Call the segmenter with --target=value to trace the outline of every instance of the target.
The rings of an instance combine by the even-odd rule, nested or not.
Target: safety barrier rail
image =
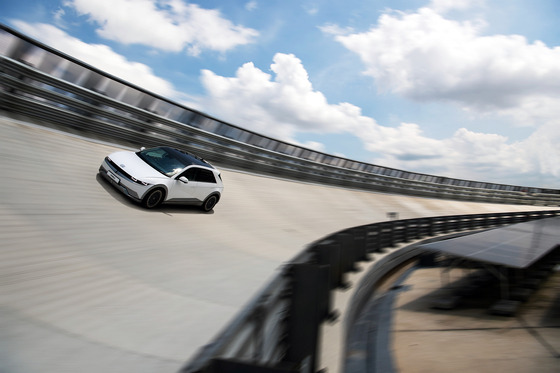
[[[0,24],[0,109],[107,139],[145,146],[166,144],[191,151],[215,163],[229,167],[298,180],[366,190],[438,198],[509,204],[560,205],[560,190],[487,183],[427,175],[388,168],[338,157],[279,141],[218,120],[137,87],[96,69],[6,27]]]
[[[237,371],[282,372],[316,372],[320,362],[318,354],[318,337],[322,323],[335,320],[337,312],[332,309],[331,294],[334,289],[347,287],[346,275],[357,268],[358,262],[371,260],[370,255],[405,242],[441,235],[496,227],[539,219],[560,216],[560,210],[446,216],[390,221],[355,227],[334,233],[311,244],[302,252],[283,266],[280,271],[209,344],[203,347],[182,369],[181,373],[232,372]],[[377,281],[403,262],[421,254],[420,249],[397,251],[381,266],[374,267],[378,273],[368,276],[371,281]],[[350,325],[368,298],[362,294],[351,308],[346,318]],[[363,289],[372,289],[370,284]]]

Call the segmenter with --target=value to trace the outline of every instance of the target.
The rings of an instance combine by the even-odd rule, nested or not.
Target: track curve
[[[225,188],[222,199],[211,214],[187,207],[165,207],[157,211],[147,211],[123,197],[96,174],[103,157],[119,147],[87,140],[8,118],[0,118],[2,144],[0,170],[2,175],[0,249],[0,372],[146,372],[178,370],[195,351],[209,341],[274,273],[276,269],[303,249],[305,245],[331,233],[348,227],[385,220],[387,212],[398,212],[401,219],[428,216],[489,212],[536,210],[530,206],[516,206],[437,200],[367,192],[289,181],[222,169]]]

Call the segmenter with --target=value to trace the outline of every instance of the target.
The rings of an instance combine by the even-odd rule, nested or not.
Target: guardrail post
[[[368,261],[369,259],[367,255],[366,238],[366,233],[364,227],[359,227],[351,231],[354,237],[356,248],[356,259],[359,261]]]
[[[392,222],[383,222],[379,223],[378,238],[378,251],[382,251],[382,248],[389,247],[394,247],[394,228]]]
[[[428,235],[429,224],[428,219],[424,218],[419,218],[418,220],[417,239],[420,239]]]
[[[368,253],[373,253],[380,252],[382,248],[381,240],[382,232],[382,227],[380,223],[376,223],[368,226],[367,233],[367,242],[369,243],[368,248]]]
[[[436,218],[429,217],[431,218],[425,218],[427,224],[426,231],[427,235],[431,236],[435,236],[435,235],[437,231],[435,226],[437,221]]]
[[[352,234],[348,233],[342,233],[336,235],[336,239],[341,245],[341,254],[342,270],[343,272],[356,271],[357,269],[356,263],[359,259],[359,256],[356,243],[355,238]]]
[[[329,314],[330,295],[328,266],[322,266],[304,263],[292,265],[288,271],[292,281],[292,294],[287,321],[287,347],[285,362],[293,363],[300,367],[300,371],[312,373],[316,372],[316,368],[319,361],[318,357],[319,345],[319,329],[322,322]]]
[[[478,215],[473,215],[470,217],[469,224],[469,229],[476,229],[480,227],[480,215],[476,214]]]
[[[413,219],[409,219],[405,220],[401,220],[401,229],[402,233],[401,234],[401,238],[399,242],[409,242],[413,236],[414,234],[415,225],[414,224]]]
[[[329,266],[329,278],[328,280],[329,288],[332,289],[343,286],[344,271],[341,268],[341,244],[332,240],[326,240],[315,245],[314,250],[316,253],[317,261],[319,265],[325,265]]]
[[[407,221],[406,219],[405,236],[405,242],[422,237],[421,231],[422,219],[408,219]]]
[[[455,216],[450,216],[445,219],[445,226],[444,233],[450,233],[458,230],[458,224],[457,217]]]
[[[488,228],[491,224],[490,221],[490,217],[488,215],[484,215],[482,218],[483,222],[482,225],[484,228]]]

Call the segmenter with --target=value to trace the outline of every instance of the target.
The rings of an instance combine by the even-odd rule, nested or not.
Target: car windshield
[[[142,160],[155,169],[166,176],[171,177],[193,163],[189,156],[185,153],[180,152],[172,148],[164,147],[159,147],[142,150],[136,153]]]

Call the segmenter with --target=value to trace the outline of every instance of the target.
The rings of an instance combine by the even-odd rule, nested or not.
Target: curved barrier
[[[374,191],[438,198],[498,203],[560,206],[560,190],[487,183],[427,175],[384,167],[333,156],[280,141],[234,126],[178,104],[125,82],[1,25],[0,30],[0,109],[19,115],[25,115],[69,129],[82,131],[86,134],[145,146],[166,144],[191,150],[213,162],[230,167],[293,179]]]
[[[390,221],[352,228],[335,233],[311,244],[302,252],[284,266],[283,270],[267,285],[262,289],[228,326],[195,356],[181,371],[186,373],[259,369],[272,372],[316,371],[319,364],[318,341],[321,326],[324,322],[335,319],[337,312],[331,308],[332,290],[348,286],[345,280],[346,274],[355,270],[358,262],[370,260],[369,255],[404,242],[440,235],[495,227],[560,215],[560,210],[548,211],[462,215]],[[405,262],[421,254],[420,250],[411,245],[404,249],[395,251],[375,265],[354,295],[352,306],[345,316],[346,324],[352,325],[377,283],[388,273]]]

